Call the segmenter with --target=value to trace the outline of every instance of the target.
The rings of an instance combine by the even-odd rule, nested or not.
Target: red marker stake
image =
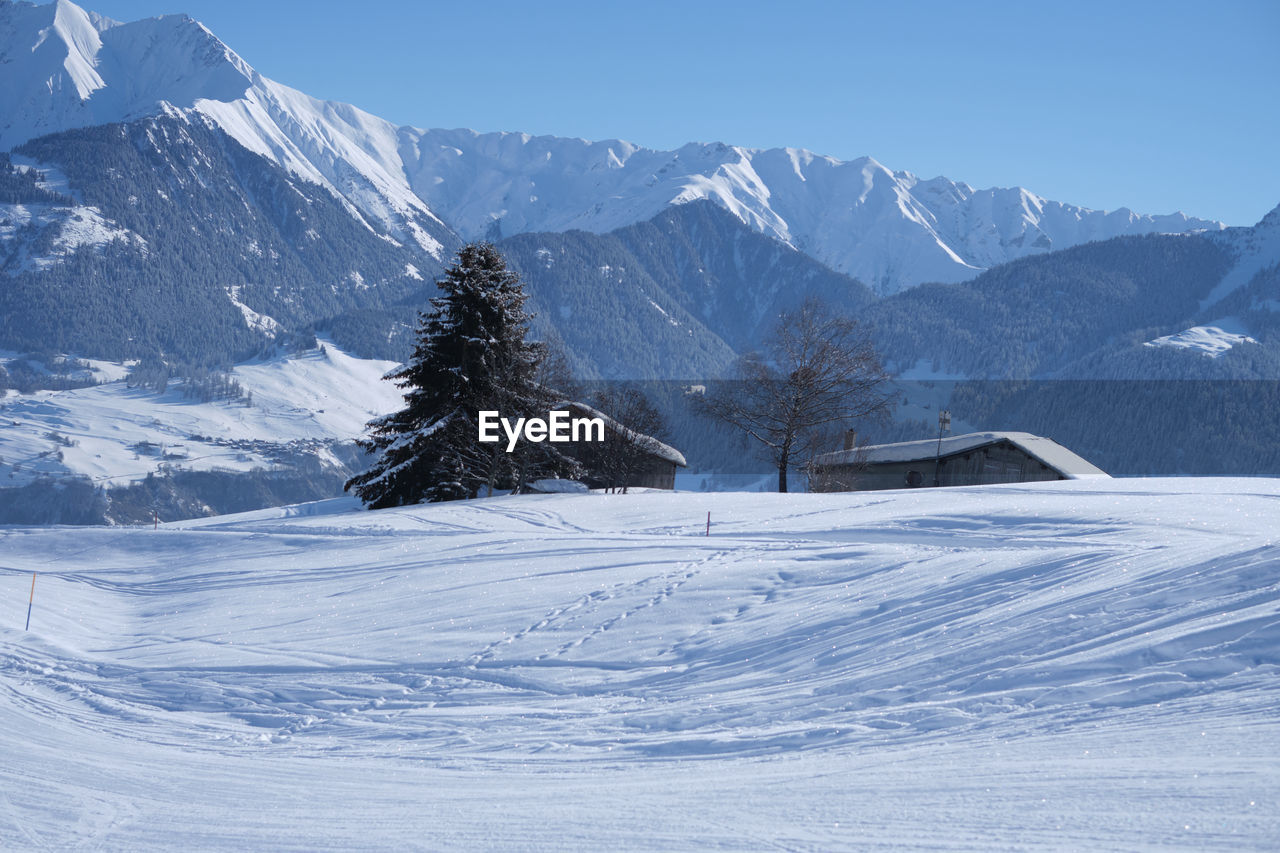
[[[26,623],[24,630],[25,631],[29,630],[30,619],[31,615],[34,597],[34,592],[37,572],[33,572],[32,584]]]

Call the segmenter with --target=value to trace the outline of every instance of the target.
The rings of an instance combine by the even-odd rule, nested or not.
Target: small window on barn
[[[906,485],[911,488],[920,487],[923,483],[923,476],[921,472],[914,470],[910,470],[906,472],[905,479]]]

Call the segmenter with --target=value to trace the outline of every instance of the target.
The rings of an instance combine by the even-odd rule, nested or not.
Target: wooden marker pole
[[[708,510],[706,526],[706,531],[705,535],[709,537],[711,518],[711,514]]]
[[[31,591],[29,601],[29,605],[26,622],[24,629],[24,631],[28,631],[29,629],[30,620],[34,598],[34,592],[37,572],[33,572]]]

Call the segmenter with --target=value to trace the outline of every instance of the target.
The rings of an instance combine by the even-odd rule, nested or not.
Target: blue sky
[[[1052,199],[1103,209],[1127,206],[1144,213],[1184,212],[1237,225],[1252,224],[1280,202],[1280,7],[1278,0],[1222,2],[979,2],[643,2],[374,0],[359,4],[308,0],[77,0],[87,8],[123,21],[181,11],[201,20],[264,75],[318,97],[346,101],[400,124],[622,139],[655,148],[672,148],[688,141],[719,141],[752,147],[794,146],[845,159],[869,154],[888,166],[928,178],[940,174],[981,187],[1021,185]]]

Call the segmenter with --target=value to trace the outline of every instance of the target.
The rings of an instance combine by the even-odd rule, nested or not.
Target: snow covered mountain
[[[123,24],[86,11],[66,0],[42,6],[0,0],[0,152],[41,135],[161,114],[204,115],[246,148],[337,194],[356,217],[402,241],[411,241],[438,259],[453,234],[407,186],[397,154],[397,130],[393,125],[348,105],[319,101],[262,77],[199,22],[180,14]]]
[[[987,268],[1022,257],[1120,235],[1221,229],[1221,224],[1180,215],[1144,216],[1125,209],[1107,213],[1049,201],[1021,188],[981,190],[941,177],[925,181],[908,172],[890,170],[870,157],[844,162],[795,148],[759,150],[721,144],[689,144],[675,151],[654,151],[617,140],[595,142],[511,133],[480,134],[467,130],[404,130],[406,169],[416,191],[464,237],[576,229],[601,233],[653,217],[667,206],[702,199],[714,200],[748,225],[888,294],[924,282],[952,283],[971,279]]]
[[[163,113],[206,117],[251,151],[336,192],[359,218],[397,240],[412,242],[439,258],[458,234],[468,238],[576,228],[601,233],[652,218],[670,205],[706,198],[722,205],[740,220],[887,294],[926,281],[959,282],[1004,261],[1124,234],[1219,229],[1221,224],[1176,214],[1152,217],[1121,210],[1108,213],[1052,202],[1020,188],[981,190],[941,177],[925,181],[867,158],[844,162],[798,149],[755,150],[721,144],[690,144],[674,151],[655,151],[617,140],[595,142],[520,134],[398,127],[347,104],[321,101],[263,77],[198,22],[184,16],[167,16],[123,24],[87,12],[67,0],[43,6],[0,0],[0,152],[37,135]]]
[[[1202,301],[1201,308],[1208,309],[1230,299],[1240,291],[1255,286],[1259,276],[1274,275],[1280,263],[1280,204],[1253,227],[1229,228],[1212,238],[1228,249],[1234,260],[1233,268]],[[1280,311],[1280,293],[1272,287],[1268,294],[1258,294],[1258,298],[1251,300],[1250,306],[1263,307],[1271,311]]]
[[[351,218],[349,202],[249,151],[207,121],[167,115],[52,134],[30,140],[13,153],[0,155],[0,346],[22,352],[52,352],[107,359],[162,359],[171,363],[222,365],[243,360],[298,333],[306,338],[317,323],[333,328],[342,317],[349,323],[363,311],[421,301],[418,295],[443,266],[414,241],[402,243]],[[396,320],[386,320],[358,337],[386,342],[398,332]],[[412,307],[402,308],[411,323]]]

